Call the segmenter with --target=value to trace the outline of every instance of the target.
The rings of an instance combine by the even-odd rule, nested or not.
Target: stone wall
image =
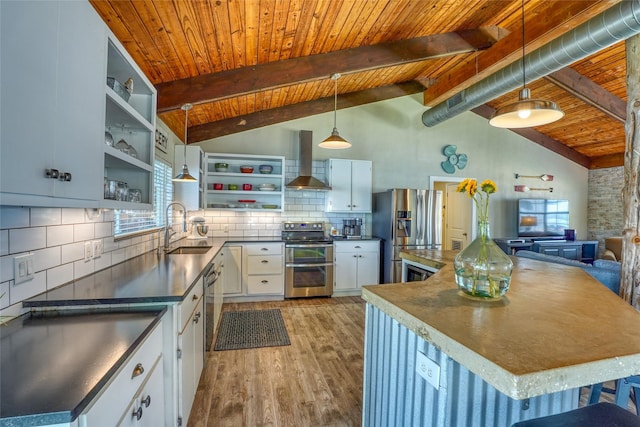
[[[621,235],[624,223],[623,218],[623,213],[622,190],[624,183],[624,167],[614,167],[616,168],[599,169],[589,171],[588,194],[588,215],[587,220],[589,240],[597,240],[600,242],[598,246],[598,256],[601,256],[604,249],[604,237],[617,236]]]

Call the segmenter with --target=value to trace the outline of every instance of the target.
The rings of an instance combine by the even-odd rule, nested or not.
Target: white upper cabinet
[[[326,201],[326,212],[347,212],[370,213],[372,209],[372,162],[363,160],[329,159],[327,162],[327,176],[332,189],[327,192]]]
[[[18,2],[0,2],[0,79],[0,99],[2,115],[2,126],[0,135],[0,187],[2,204],[61,206],[95,206],[103,191],[103,179],[99,154],[103,143],[104,91],[100,76],[104,75],[106,27],[88,2],[46,2],[22,1]]]
[[[0,1],[0,106],[2,126],[0,132],[0,204],[7,205],[70,207],[151,208],[152,190],[156,96],[155,89],[111,33],[88,1],[31,1]],[[128,184],[128,188],[142,190],[142,200],[139,204],[105,198],[105,179]],[[122,84],[129,78],[133,78],[134,90],[128,102],[107,86],[107,77],[114,77]],[[116,143],[122,138],[133,148],[128,154],[105,144],[105,132],[108,127]]]

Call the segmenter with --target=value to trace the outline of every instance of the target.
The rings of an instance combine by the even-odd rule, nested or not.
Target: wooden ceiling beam
[[[445,101],[480,80],[521,59],[522,55],[522,39],[519,30],[522,26],[518,25],[518,30],[513,30],[514,37],[506,37],[495,43],[493,47],[477,55],[473,60],[467,61],[447,71],[445,78],[441,78],[436,84],[425,90],[423,102],[425,106],[434,106]],[[561,9],[556,2],[540,2],[535,9],[526,10],[526,16],[530,18],[525,22],[527,44],[526,51],[530,52],[541,47],[575,27],[587,21],[620,1],[616,0],[609,2],[592,0],[581,2],[563,2]]]
[[[334,97],[328,97],[315,100],[262,111],[246,115],[200,125],[192,126],[188,128],[189,144],[279,123],[309,116],[333,111],[334,105]],[[366,104],[423,92],[424,86],[418,82],[412,81],[393,85],[387,86],[351,93],[341,94],[338,100],[338,109],[353,107]]]
[[[531,141],[548,149],[586,168],[591,168],[591,160],[586,156],[556,140],[549,137],[533,128],[520,128],[518,129],[508,129],[511,131],[530,140]],[[471,110],[475,113],[487,119],[491,117],[495,110],[495,109],[485,104]]]
[[[624,153],[616,153],[592,158],[591,161],[590,169],[598,169],[615,167],[624,166]]]
[[[245,67],[163,83],[157,84],[158,102],[157,112],[161,113],[179,109],[185,103],[199,104],[304,82],[327,79],[334,73],[351,73],[410,63],[440,57],[472,52],[489,48],[509,32],[497,27],[484,27],[479,29],[453,32],[348,49]]]
[[[573,96],[581,100],[599,110],[616,120],[625,123],[626,119],[626,102],[579,73],[568,67],[564,68],[544,77],[548,81],[561,88]]]

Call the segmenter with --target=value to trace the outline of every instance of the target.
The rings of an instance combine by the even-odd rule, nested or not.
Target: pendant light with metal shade
[[[334,80],[334,126],[331,135],[319,144],[319,147],[329,149],[344,149],[349,148],[353,145],[347,141],[339,135],[336,125],[337,107],[337,79],[341,77],[341,75],[336,73],[331,76],[331,79]]]
[[[174,182],[197,182],[197,179],[192,176],[189,172],[188,167],[186,163],[187,155],[187,140],[188,118],[188,111],[193,107],[191,103],[186,103],[181,107],[185,112],[185,125],[184,148],[184,163],[182,171],[176,177],[171,180]]]
[[[506,128],[521,128],[539,126],[554,122],[558,120],[564,116],[564,112],[552,101],[540,99],[530,99],[530,89],[526,87],[525,68],[525,53],[524,0],[522,0],[522,60],[523,88],[519,91],[519,101],[504,106],[496,110],[490,119],[489,124],[495,127]]]

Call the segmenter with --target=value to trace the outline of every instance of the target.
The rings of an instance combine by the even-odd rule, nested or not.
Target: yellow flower
[[[492,180],[486,179],[480,185],[480,187],[484,193],[491,194],[497,192],[497,188],[496,184]]]
[[[469,178],[466,178],[459,184],[456,191],[459,192],[466,192],[466,188],[470,180]]]
[[[469,196],[470,197],[474,197],[476,193],[477,189],[477,183],[475,179],[471,179],[473,180],[470,180],[467,186],[467,192]]]

